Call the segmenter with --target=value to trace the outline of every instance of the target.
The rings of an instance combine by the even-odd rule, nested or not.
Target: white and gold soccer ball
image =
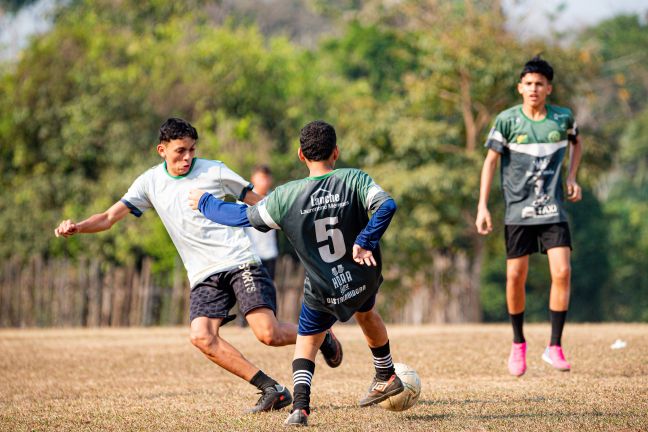
[[[416,371],[410,367],[402,363],[395,363],[394,366],[396,374],[403,383],[404,389],[401,393],[390,397],[379,403],[381,407],[390,411],[403,411],[408,409],[415,405],[420,395],[421,389],[421,381]]]

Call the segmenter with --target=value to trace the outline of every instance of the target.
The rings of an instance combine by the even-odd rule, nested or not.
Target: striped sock
[[[293,395],[294,399],[293,406],[293,411],[296,409],[303,409],[310,415],[310,395],[311,383],[315,368],[315,364],[313,361],[303,358],[299,358],[292,361],[293,373],[293,380],[294,386]]]
[[[373,356],[373,360],[376,372],[376,377],[380,380],[385,381],[389,379],[395,372],[395,371],[390,352],[389,341],[384,346],[375,348],[370,347]]]

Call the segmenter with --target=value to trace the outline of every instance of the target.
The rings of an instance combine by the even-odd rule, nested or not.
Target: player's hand
[[[573,180],[567,180],[566,184],[567,188],[567,197],[569,201],[574,202],[580,201],[582,198],[582,190],[580,186]]]
[[[363,248],[357,244],[353,244],[353,257],[354,261],[361,265],[376,266],[377,264],[373,255],[372,251]]]
[[[77,225],[73,221],[69,220],[64,220],[60,224],[54,231],[56,237],[69,237],[79,232]]]
[[[197,210],[200,199],[205,192],[206,191],[198,189],[194,189],[189,192],[189,204],[190,206],[193,210]]]
[[[486,208],[482,208],[478,210],[475,224],[477,228],[478,233],[482,235],[487,235],[493,230],[491,216],[489,210]]]

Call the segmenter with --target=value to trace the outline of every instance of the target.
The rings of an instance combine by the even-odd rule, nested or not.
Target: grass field
[[[628,324],[578,325],[568,323],[564,338],[565,349],[574,370],[566,374],[553,370],[539,359],[550,330],[548,324],[526,325],[529,370],[522,379],[508,376],[505,361],[509,350],[510,330],[508,325],[478,325],[409,327],[389,326],[393,358],[417,368],[423,384],[421,399],[417,405],[404,413],[392,413],[377,407],[361,409],[356,404],[370,382],[373,372],[370,353],[357,326],[335,326],[345,350],[345,361],[339,369],[329,369],[319,357],[313,383],[311,429],[327,431],[537,430],[541,431],[648,430],[648,325]],[[272,431],[281,429],[288,410],[252,416],[242,415],[242,410],[256,401],[255,388],[210,363],[189,343],[187,328],[118,329],[0,330],[0,431],[43,430],[154,430]],[[224,328],[222,334],[263,370],[291,388],[292,347],[273,348],[260,345],[248,329]],[[609,346],[617,337],[628,342],[626,349],[612,350]]]

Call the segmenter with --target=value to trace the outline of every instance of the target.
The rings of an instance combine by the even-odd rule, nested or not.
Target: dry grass
[[[574,370],[568,374],[553,371],[539,359],[549,332],[549,325],[527,325],[526,330],[529,347],[529,370],[520,380],[507,375],[505,363],[511,334],[508,325],[389,327],[394,359],[416,367],[424,385],[420,403],[405,413],[391,413],[378,408],[360,409],[356,404],[372,377],[371,357],[357,326],[335,326],[345,349],[345,361],[339,369],[331,370],[318,358],[313,387],[311,429],[324,431],[539,430],[591,431],[596,430],[648,430],[648,325],[607,324],[601,325],[567,325],[564,341]],[[241,415],[241,410],[256,401],[255,388],[208,362],[188,341],[188,328],[138,328],[114,329],[0,330],[0,430],[156,430],[272,431],[281,429],[287,411],[250,416]],[[292,347],[270,348],[257,343],[249,329],[225,328],[222,333],[252,361],[282,383],[290,384]],[[609,349],[616,337],[628,341],[627,349]]]

